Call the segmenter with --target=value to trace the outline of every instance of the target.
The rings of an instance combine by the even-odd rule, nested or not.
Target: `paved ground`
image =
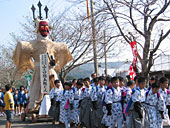
[[[35,123],[32,123],[31,118],[27,118],[26,121],[21,121],[20,117],[14,117],[14,122],[13,120],[12,128],[64,128],[64,125],[59,124],[53,125],[52,123],[52,119],[48,118],[43,118],[37,119],[39,120]],[[5,128],[5,120],[7,120],[3,117],[0,117],[0,128]],[[170,126],[164,126],[164,128],[170,128]]]
[[[52,123],[52,119],[48,118],[47,120],[47,118],[43,118],[39,119],[36,123],[32,123],[31,119],[29,118],[26,119],[26,121],[21,121],[20,117],[14,117],[14,122],[13,120],[12,128],[64,128],[64,126],[62,125],[53,125]],[[5,120],[7,120],[3,117],[0,117],[0,128],[5,128]]]

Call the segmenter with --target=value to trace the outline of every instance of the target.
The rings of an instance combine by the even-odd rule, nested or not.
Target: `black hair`
[[[102,76],[101,75],[98,79],[100,82],[100,80],[104,80],[106,79]]]
[[[83,85],[83,81],[82,80],[78,80],[77,83],[77,85],[82,87]]]
[[[87,81],[90,82],[90,79],[91,78],[87,77],[83,79],[85,80],[83,81]]]
[[[6,92],[7,91],[9,91],[11,87],[11,86],[12,85],[9,84],[5,85]]]
[[[119,77],[119,81],[124,81],[123,77],[119,76],[118,79]]]
[[[97,77],[93,79],[93,82],[98,82],[99,80]]]
[[[72,82],[73,84],[76,80],[77,82],[77,79],[73,79]]]
[[[138,80],[138,84],[139,84],[146,81],[146,78],[144,77],[140,77],[136,80]]]
[[[83,82],[84,81],[83,78],[80,78],[76,81],[80,81]]]
[[[159,80],[160,83],[165,83],[163,82],[169,81],[167,77],[161,77]]]
[[[60,80],[55,80],[54,82],[55,86],[57,83],[60,83]]]
[[[140,77],[136,76],[134,78],[135,83],[137,81],[135,80],[139,80],[137,79]]]
[[[72,87],[72,83],[70,82],[66,82],[65,81],[64,86],[69,86],[71,88]]]
[[[108,76],[107,75],[106,80],[109,84],[111,82],[111,78],[112,77]]]
[[[128,87],[135,84],[135,81],[131,80],[130,79],[127,83],[127,85]]]
[[[120,79],[117,77],[112,77],[111,79],[111,83],[114,83],[112,82],[116,81]]]
[[[25,89],[23,85],[21,86],[20,87],[20,91],[22,87],[23,88]]]
[[[152,88],[160,88],[160,85],[156,82],[155,82],[152,84]]]

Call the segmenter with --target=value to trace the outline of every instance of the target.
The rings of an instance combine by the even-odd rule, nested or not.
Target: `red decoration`
[[[134,41],[130,43],[132,50],[133,58],[134,56],[131,66],[130,64],[129,73],[131,79],[134,80],[135,75],[136,77],[137,67],[136,65],[137,61],[137,48],[136,41]]]

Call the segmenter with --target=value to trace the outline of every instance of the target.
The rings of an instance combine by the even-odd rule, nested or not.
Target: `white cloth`
[[[39,115],[48,115],[49,110],[51,106],[50,96],[48,95],[44,95],[44,97],[41,103],[40,110],[39,111]]]

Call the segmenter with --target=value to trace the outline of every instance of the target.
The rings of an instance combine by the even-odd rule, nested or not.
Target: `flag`
[[[133,59],[132,64],[130,66],[129,70],[129,74],[131,79],[134,80],[135,75],[136,77],[137,67],[136,65],[137,61],[137,48],[136,41],[134,41],[130,43],[132,49]]]

